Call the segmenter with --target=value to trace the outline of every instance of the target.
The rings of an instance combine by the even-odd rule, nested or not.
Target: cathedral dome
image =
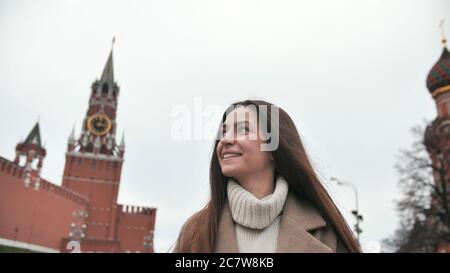
[[[427,83],[427,87],[430,93],[435,96],[443,92],[450,91],[450,53],[448,49],[444,47],[443,51],[437,63],[433,66],[428,75],[426,83]]]

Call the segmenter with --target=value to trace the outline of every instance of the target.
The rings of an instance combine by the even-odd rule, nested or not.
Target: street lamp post
[[[349,182],[339,180],[339,179],[332,177],[331,180],[336,182],[338,185],[351,187],[354,192],[356,206],[355,210],[350,211],[354,216],[356,219],[356,224],[354,225],[354,229],[356,234],[358,243],[359,243],[360,239],[360,234],[362,233],[362,229],[360,228],[360,224],[363,220],[363,216],[359,213],[359,208],[358,193],[357,189],[355,185]]]

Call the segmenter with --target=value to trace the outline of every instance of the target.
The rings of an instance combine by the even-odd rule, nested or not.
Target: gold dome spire
[[[444,27],[444,25],[445,19],[442,19],[439,25],[439,27],[441,30],[441,41],[443,45],[443,47],[446,47],[447,40],[445,36]]]

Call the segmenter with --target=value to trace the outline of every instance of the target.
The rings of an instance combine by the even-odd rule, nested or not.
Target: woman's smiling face
[[[257,112],[255,107],[247,106],[239,106],[228,114],[222,128],[222,133],[216,150],[218,158],[223,174],[228,177],[232,177],[238,180],[249,175],[260,172],[273,167],[273,162],[271,153],[260,149],[263,142],[260,135]]]

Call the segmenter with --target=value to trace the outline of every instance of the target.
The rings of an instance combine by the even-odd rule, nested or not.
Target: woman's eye
[[[237,133],[243,134],[244,132],[244,134],[248,132],[248,128],[245,126],[238,126],[237,131]]]
[[[238,134],[240,135],[244,135],[248,133],[249,131],[248,127],[243,125],[238,125],[233,128],[234,134],[234,135]],[[229,129],[229,127],[225,127],[221,130],[220,135],[220,137],[223,138],[228,133]]]

